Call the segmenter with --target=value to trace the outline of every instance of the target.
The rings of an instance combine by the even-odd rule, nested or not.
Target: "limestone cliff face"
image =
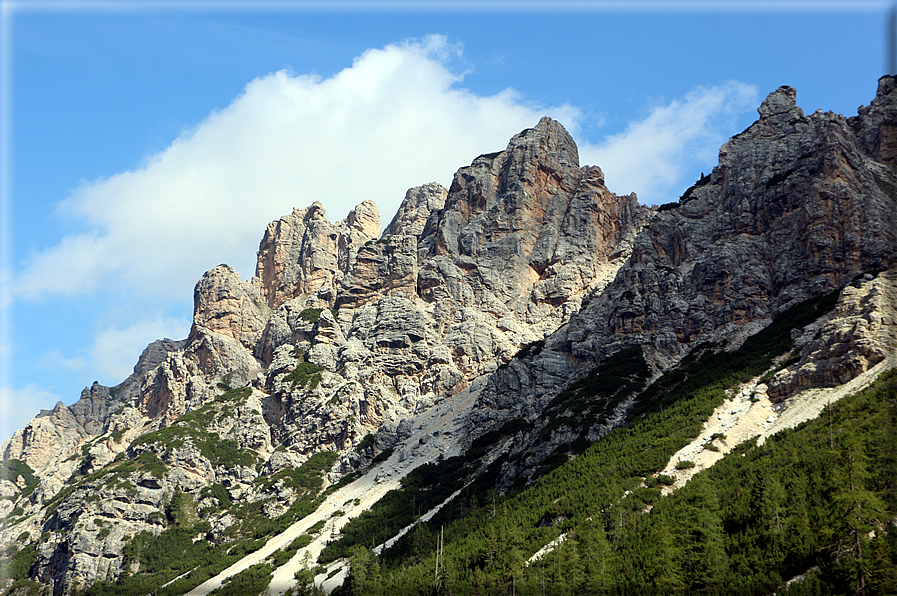
[[[832,313],[816,325],[805,330],[794,342],[801,348],[798,360],[775,375],[769,383],[768,395],[775,402],[782,401],[803,389],[838,386],[858,376],[892,355],[897,344],[897,271],[892,270],[875,277],[867,273],[842,290],[838,304]]]
[[[290,215],[269,224],[259,249],[256,276],[260,281],[264,299],[272,309],[288,301],[301,295],[315,295],[323,304],[332,305],[339,282],[352,265],[359,247],[367,240],[378,237],[380,233],[380,214],[373,202],[365,201],[356,207],[345,220],[332,225],[326,218],[323,206],[318,201],[306,209],[294,209]]]
[[[205,273],[194,288],[194,319],[190,334],[181,348],[170,352],[155,366],[145,371],[140,378],[140,389],[134,405],[147,416],[168,424],[192,408],[199,406],[218,393],[217,383],[228,385],[244,385],[250,382],[264,367],[253,355],[254,349],[260,342],[271,311],[262,300],[262,287],[257,278],[242,282],[237,272],[227,265],[220,265]]]
[[[838,114],[817,112],[807,117],[795,104],[796,90],[783,86],[769,95],[759,109],[759,120],[721,147],[718,167],[686,191],[679,203],[660,207],[634,240],[631,256],[606,289],[592,293],[570,322],[547,339],[544,349],[525,364],[510,366],[494,376],[482,397],[479,425],[508,416],[537,412],[567,379],[582,374],[602,359],[628,345],[644,345],[646,356],[659,370],[668,367],[702,342],[721,342],[731,348],[770,321],[774,315],[795,302],[845,286],[863,272],[893,267],[897,211],[888,176],[894,175],[887,156],[887,140],[897,98],[892,77],[884,77],[872,105],[851,122]]]
[[[242,282],[236,271],[226,265],[221,265],[205,273],[194,289],[194,317],[192,334],[194,336],[202,330],[219,334],[235,340],[250,349],[257,344],[260,339],[270,312],[264,301],[263,290],[257,277],[249,282]]]
[[[412,299],[417,298],[417,284],[419,269],[416,237],[409,235],[386,236],[382,240],[370,242],[360,248],[353,269],[343,280],[336,303],[337,308],[355,308],[384,296],[397,295]]]
[[[886,76],[873,102],[850,119],[830,113],[802,114],[793,88],[778,88],[761,104],[758,121],[721,147],[718,167],[686,191],[679,203],[652,208],[608,191],[599,167],[579,165],[576,144],[560,124],[548,118],[514,136],[502,152],[480,156],[457,172],[449,189],[432,182],[410,190],[382,237],[378,209],[367,200],[333,224],[319,202],[269,223],[259,247],[256,276],[244,281],[226,264],[210,269],[195,286],[193,327],[187,340],[151,343],[128,379],[113,389],[94,384],[74,405],[43,413],[4,444],[4,458],[24,460],[41,479],[33,494],[13,498],[22,518],[0,532],[4,542],[26,532],[41,539],[34,575],[60,595],[104,577],[115,579],[129,567],[121,555],[127,536],[162,532],[172,495],[182,493],[210,522],[209,540],[228,542],[241,522],[222,508],[223,501],[254,503],[269,517],[285,512],[298,495],[276,473],[297,467],[322,449],[340,453],[330,478],[364,467],[372,456],[352,450],[369,433],[378,446],[391,446],[411,436],[409,420],[468,388],[484,386],[465,425],[471,437],[503,419],[522,416],[534,423],[557,392],[607,357],[628,346],[640,346],[655,374],[707,341],[730,349],[796,301],[845,287],[835,315],[801,332],[801,356],[772,379],[768,394],[782,401],[799,388],[838,383],[884,359],[895,343],[893,274],[873,275],[893,266],[897,188],[895,120],[897,85]],[[533,446],[526,461],[536,467],[553,446]],[[575,434],[560,426],[547,443],[568,442]],[[85,521],[96,518],[118,521],[109,533]],[[614,421],[587,433],[598,439]]]
[[[875,161],[886,166],[897,166],[897,106],[894,101],[894,94],[897,90],[897,80],[893,77],[881,77],[877,94],[869,106],[860,106],[857,116],[847,119],[856,134],[858,143],[863,154]]]

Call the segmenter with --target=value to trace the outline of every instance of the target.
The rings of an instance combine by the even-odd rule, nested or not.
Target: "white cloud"
[[[92,370],[105,379],[101,381],[111,385],[119,383],[131,374],[139,356],[149,343],[162,338],[181,339],[185,337],[190,325],[189,321],[168,317],[158,316],[153,319],[140,321],[121,329],[113,325],[100,332],[95,338],[91,350]]]
[[[267,222],[320,199],[332,220],[342,219],[353,206],[365,199],[374,199],[381,211],[382,224],[389,222],[407,188],[434,180],[448,185],[455,170],[483,152],[504,148],[510,136],[549,113],[575,131],[577,111],[569,106],[541,109],[523,103],[511,89],[490,97],[480,97],[458,86],[462,78],[446,66],[459,50],[440,36],[365,51],[352,66],[327,79],[281,71],[250,81],[242,95],[138,168],[83,185],[59,206],[61,212],[84,220],[86,231],[65,237],[56,245],[32,255],[15,285],[18,296],[70,295],[110,288],[135,291],[162,298],[182,298],[206,269],[226,261],[245,277],[253,275],[255,252]]]
[[[63,369],[73,372],[79,372],[84,371],[88,363],[84,357],[65,357],[59,350],[54,348],[41,355],[38,361],[38,367],[46,370]]]
[[[47,390],[32,383],[20,388],[0,387],[0,437],[5,438],[11,436],[14,431],[22,428],[43,409],[52,409],[61,398],[49,390]]]
[[[78,355],[71,357],[65,356],[56,348],[49,350],[39,357],[38,368],[45,370],[66,370],[75,373],[88,372],[103,384],[111,386],[118,384],[131,374],[139,356],[149,343],[161,338],[182,339],[187,336],[191,322],[185,319],[157,314],[154,318],[140,319],[122,328],[116,325],[110,325],[95,334],[90,344]]]
[[[585,145],[579,149],[583,163],[599,165],[604,171],[608,187],[618,194],[637,193],[641,202],[651,204],[675,201],[693,181],[694,169],[705,165],[707,173],[716,164],[719,147],[731,134],[737,116],[758,105],[757,87],[734,81],[730,81],[718,86],[700,87],[686,94],[684,98],[653,108],[645,119],[630,124],[624,132],[610,137],[598,145]]]

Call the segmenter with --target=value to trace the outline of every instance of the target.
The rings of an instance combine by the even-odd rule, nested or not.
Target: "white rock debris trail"
[[[544,557],[565,541],[567,533],[565,532],[547,544],[534,554],[527,560],[525,565],[528,566]]]
[[[185,596],[205,596],[225,583],[227,579],[256,564],[260,563],[277,551],[288,546],[311,527],[322,520],[326,522],[323,529],[308,546],[300,549],[287,563],[275,570],[266,594],[270,596],[281,596],[297,583],[293,575],[307,564],[313,565],[320,553],[329,541],[337,536],[342,527],[350,520],[368,509],[389,491],[399,487],[401,478],[419,466],[437,459],[440,453],[448,457],[461,454],[462,447],[457,442],[468,413],[485,384],[485,378],[480,378],[458,394],[443,400],[411,420],[415,433],[408,439],[396,447],[394,453],[385,461],[361,477],[331,494],[314,513],[298,521],[282,533],[272,538],[260,549],[250,554],[189,592]],[[314,582],[328,593],[343,582],[347,568],[347,561],[337,561],[327,566],[325,573],[317,575]],[[331,578],[327,576],[339,569]]]
[[[782,430],[795,427],[801,423],[818,417],[828,405],[868,387],[883,372],[897,365],[897,354],[889,357],[843,385],[835,387],[804,390],[782,404],[778,413],[766,393],[766,386],[758,382],[758,378],[742,385],[735,395],[716,408],[705,424],[699,436],[672,456],[662,474],[673,476],[677,479],[672,486],[662,488],[665,495],[683,486],[697,473],[712,466],[738,445],[757,436],[759,445],[763,444],[767,438]],[[692,461],[696,465],[692,468],[678,470],[674,467],[680,461]],[[727,437],[711,442],[711,435],[723,434]],[[705,448],[712,443],[718,448],[718,452]]]
[[[739,444],[756,437],[760,446],[767,438],[783,430],[795,427],[801,423],[818,417],[826,407],[849,395],[855,394],[867,387],[882,373],[897,366],[897,354],[892,353],[889,357],[848,382],[837,387],[808,389],[798,393],[783,404],[784,408],[777,412],[766,393],[767,386],[759,383],[760,376],[740,386],[733,396],[715,409],[697,438],[674,454],[661,474],[672,476],[676,479],[674,485],[662,487],[662,495],[665,496],[682,487],[696,474],[714,465]],[[563,534],[536,552],[527,562],[528,566],[552,551],[564,541],[567,534]],[[694,467],[678,470],[676,464],[683,461],[694,461]],[[725,435],[725,439],[710,440],[715,433]],[[716,446],[720,451],[706,449],[709,444]]]

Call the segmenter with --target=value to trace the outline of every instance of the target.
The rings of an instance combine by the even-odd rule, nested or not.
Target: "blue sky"
[[[716,163],[719,144],[754,121],[760,100],[780,85],[793,85],[805,114],[820,108],[849,116],[873,98],[878,77],[884,73],[887,2],[663,2],[487,3],[362,3],[232,2],[34,2],[2,2],[3,100],[3,313],[0,435],[4,439],[44,407],[73,402],[93,380],[111,386],[124,380],[146,343],[161,337],[186,338],[192,313],[192,287],[205,270],[225,261],[250,278],[265,223],[320,199],[334,222],[364,198],[376,200],[385,227],[407,188],[433,180],[448,186],[453,172],[480,154],[502,149],[512,135],[547,114],[561,121],[578,141],[582,163],[603,167],[609,187],[620,195],[636,191],[644,204],[668,203]]]

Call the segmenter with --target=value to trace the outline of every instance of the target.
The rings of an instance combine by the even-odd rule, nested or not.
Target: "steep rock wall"
[[[509,416],[536,415],[568,379],[579,377],[604,358],[628,345],[641,345],[649,362],[659,370],[674,363],[702,342],[719,342],[731,349],[793,303],[843,287],[864,272],[893,266],[897,210],[885,175],[892,167],[876,158],[887,160],[887,137],[897,99],[893,77],[883,77],[872,105],[851,121],[842,116],[819,111],[806,117],[795,102],[796,91],[784,86],[769,95],[758,110],[760,119],[721,147],[718,167],[686,191],[679,203],[657,208],[652,220],[635,238],[631,256],[604,291],[593,292],[569,322],[546,340],[544,349],[518,366],[514,364],[495,374],[481,398],[479,418],[471,425],[483,425]]]

